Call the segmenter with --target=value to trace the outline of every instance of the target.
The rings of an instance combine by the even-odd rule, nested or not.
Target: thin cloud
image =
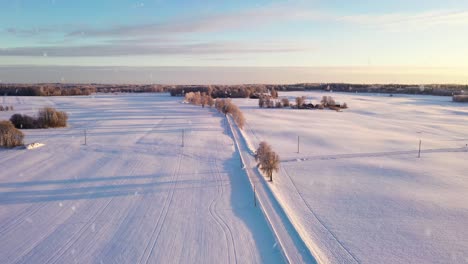
[[[173,35],[189,33],[196,33],[219,32],[237,30],[245,30],[254,31],[270,25],[293,21],[313,21],[335,23],[340,23],[352,26],[359,26],[380,28],[399,27],[397,26],[405,27],[409,26],[413,29],[431,27],[439,25],[468,25],[468,11],[427,11],[416,13],[359,14],[346,16],[310,8],[285,7],[272,6],[274,7],[261,8],[250,10],[241,11],[236,13],[227,13],[211,15],[194,18],[185,18],[151,24],[131,25],[117,26],[105,29],[86,29],[71,31],[67,36],[113,37],[118,36],[134,37],[152,35],[150,34],[163,35]]]
[[[47,28],[31,29],[8,28],[3,31],[19,36],[35,36],[61,32],[65,38],[130,38],[154,36],[173,36],[200,33],[223,32],[237,30],[253,31],[260,30],[264,27],[293,21],[314,22],[312,21],[345,24],[351,26],[390,29],[399,28],[411,29],[426,28],[441,25],[468,25],[468,11],[438,10],[432,10],[413,13],[354,14],[350,15],[343,15],[324,10],[315,9],[312,5],[302,5],[274,4],[272,5],[234,12],[228,12],[202,15],[197,17],[189,17],[175,18],[165,21],[154,23],[131,25],[121,25],[105,28],[67,26],[68,27],[59,26]],[[70,27],[75,29],[69,31],[65,30]]]
[[[415,29],[419,28],[421,29],[428,28],[440,25],[468,25],[468,11],[453,11],[448,10],[444,11],[431,11],[416,13],[405,13],[375,14],[344,16],[336,19],[337,21],[351,24],[369,26],[381,28],[396,29]]]
[[[36,56],[59,57],[76,57],[115,56],[148,55],[195,55],[218,54],[238,54],[261,53],[283,53],[298,52],[306,50],[304,47],[291,45],[253,44],[218,42],[220,43],[173,44],[164,45],[124,45],[118,44],[96,45],[72,46],[29,47],[0,49],[0,56]]]
[[[11,27],[10,28],[6,28],[4,31],[7,33],[21,37],[28,37],[42,35],[48,34],[54,31],[53,29],[49,28],[37,28],[27,29],[23,29]]]

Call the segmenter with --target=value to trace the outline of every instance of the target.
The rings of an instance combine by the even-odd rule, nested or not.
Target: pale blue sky
[[[280,67],[288,66],[311,67],[353,67],[357,66],[376,67],[441,67],[468,68],[468,1],[441,0],[393,0],[371,1],[357,0],[263,1],[231,0],[227,1],[211,0],[163,0],[141,1],[110,0],[106,1],[30,0],[0,0],[0,65],[59,65],[82,66],[244,66]]]

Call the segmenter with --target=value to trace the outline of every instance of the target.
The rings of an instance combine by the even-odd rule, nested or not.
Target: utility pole
[[[297,153],[300,153],[300,138],[298,135],[297,140]]]
[[[254,194],[253,192],[254,196],[254,206],[257,207],[256,196],[256,192],[255,183],[253,184],[254,186],[253,185],[254,189]]]
[[[421,149],[421,143],[422,143],[420,138],[419,143],[418,159],[419,157],[420,159]]]
[[[84,138],[85,142],[84,140],[84,145],[87,145],[87,131],[88,130],[84,129]]]
[[[183,129],[182,132],[182,147],[184,147],[184,143],[185,129]]]

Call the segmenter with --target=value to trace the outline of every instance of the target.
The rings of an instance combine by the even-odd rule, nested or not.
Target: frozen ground
[[[40,107],[49,105],[70,113],[70,127],[61,129],[26,130],[26,143],[38,142],[45,143],[43,147],[32,150],[0,150],[0,263],[274,263],[283,262],[282,253],[261,211],[254,207],[249,181],[239,164],[239,159],[223,117],[211,110],[180,104],[177,99],[164,95],[101,95],[90,97],[8,97],[0,99],[6,105],[14,105],[16,112],[32,114]],[[0,119],[8,119],[13,112],[0,112]],[[83,145],[85,128],[87,132],[87,146]],[[182,134],[184,129],[184,147],[182,147]]]
[[[274,184],[268,184],[306,244],[320,262],[325,263],[468,263],[468,148],[468,105],[451,103],[451,97],[397,95],[393,97],[369,94],[331,94],[338,102],[346,102],[350,108],[341,113],[325,110],[258,109],[257,100],[241,99],[234,100],[242,109],[248,121],[244,134],[252,146],[257,146],[261,139],[271,143],[282,159],[281,172],[274,176]],[[279,96],[288,96],[292,102],[296,96],[305,95],[317,103],[324,94],[317,92],[301,92],[283,93]],[[423,140],[421,158],[417,158],[419,139]],[[297,136],[300,136],[300,150],[297,154]]]

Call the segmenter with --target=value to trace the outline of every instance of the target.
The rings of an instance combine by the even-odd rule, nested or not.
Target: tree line
[[[0,84],[0,95],[21,96],[60,96],[89,95],[95,93],[151,93],[170,92],[171,96],[183,96],[187,93],[192,92],[204,92],[214,98],[252,98],[257,99],[261,94],[269,93],[275,98],[276,91],[330,91],[360,93],[377,93],[400,94],[419,94],[448,96],[459,95],[468,92],[468,85],[443,84],[421,85],[389,84],[360,84],[338,83],[310,83],[288,84],[254,84],[232,85],[175,85],[145,84],[141,85],[133,84],[77,84],[55,83],[47,83],[45,84]]]
[[[15,96],[85,96],[97,93],[156,93],[167,92],[170,86],[156,85],[118,85],[96,84],[62,84],[58,83],[56,84],[0,84],[0,95]]]

